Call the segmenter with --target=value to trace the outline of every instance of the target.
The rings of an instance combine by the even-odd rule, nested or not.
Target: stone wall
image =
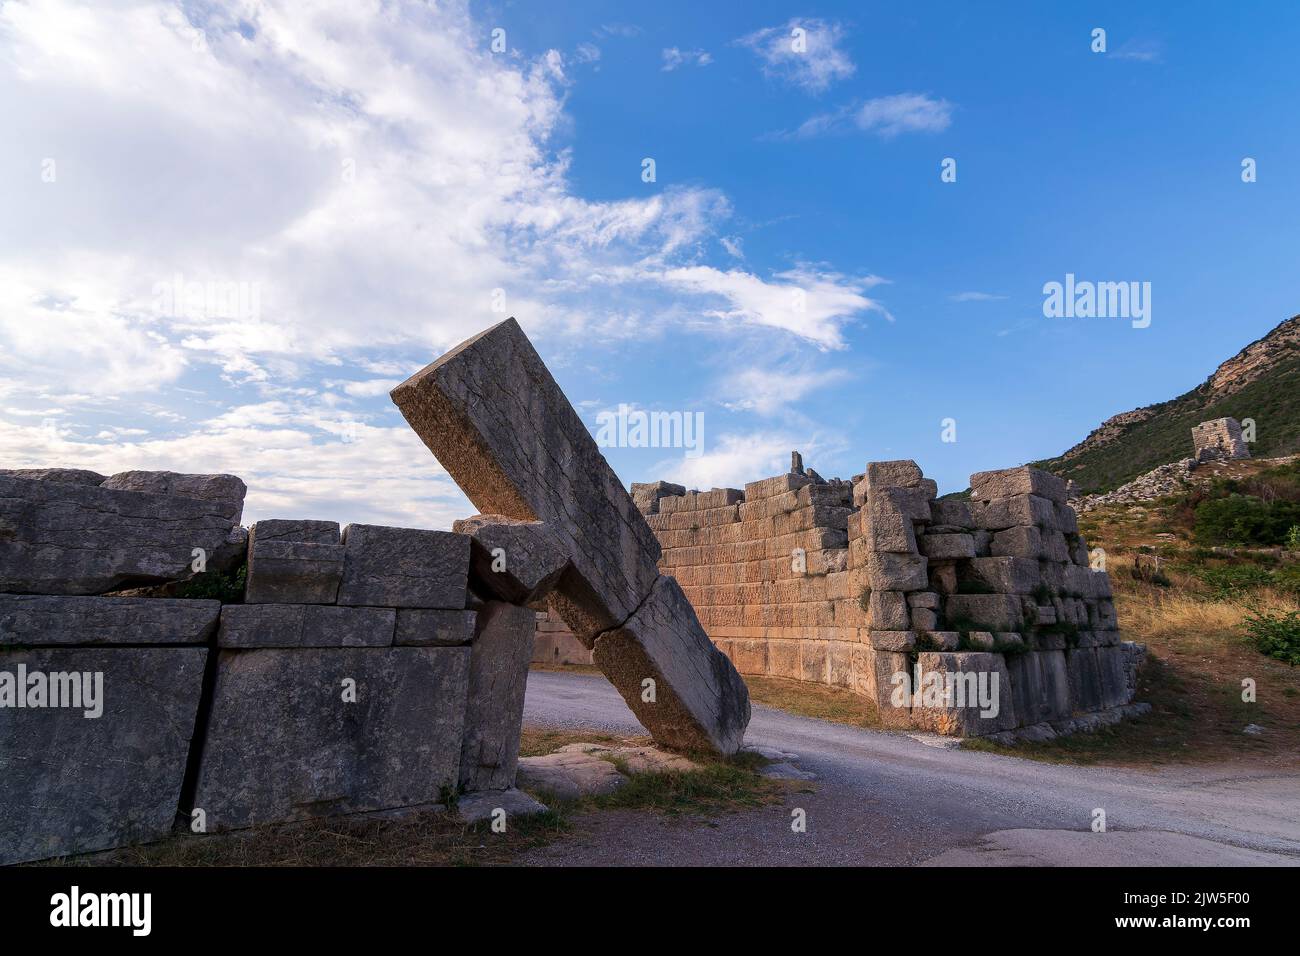
[[[971,500],[936,500],[936,488],[911,461],[874,462],[853,482],[825,481],[803,470],[796,455],[794,471],[737,488],[694,492],[663,483],[633,486],[633,496],[661,542],[661,570],[677,578],[710,636],[743,674],[780,677],[844,687],[875,701],[888,723],[946,733],[1043,738],[1094,727],[1142,711],[1144,705],[1131,705],[1142,647],[1121,641],[1106,572],[1089,569],[1088,551],[1059,478],[1026,467],[973,475]],[[956,684],[967,675],[1001,689],[997,712],[900,693],[928,687],[926,675]]]
[[[496,599],[474,580],[471,534],[315,521],[268,520],[240,528],[244,486],[237,478],[136,472],[110,478],[76,470],[0,474],[0,864],[159,840],[179,828],[208,832],[329,815],[445,803],[455,793],[502,792],[487,804],[519,807],[513,787],[535,611]],[[243,567],[247,585],[231,601],[176,597],[221,574],[230,581]],[[528,560],[515,551],[515,577],[527,573]]]
[[[1205,422],[1193,427],[1192,432],[1194,447],[1194,456],[1197,461],[1246,459],[1250,457],[1248,446],[1244,439],[1241,425],[1236,419],[1228,417]]]

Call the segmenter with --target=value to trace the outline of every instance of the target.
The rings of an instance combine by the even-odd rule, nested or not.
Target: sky
[[[873,460],[913,457],[944,492],[964,489],[970,473],[1058,455],[1112,414],[1177,396],[1300,308],[1297,234],[1300,77],[1293,68],[1300,8],[1288,4],[768,3],[65,2],[0,2],[0,466],[234,472],[249,484],[245,518],[300,517],[439,528],[475,510],[390,404],[388,390],[459,342],[508,316],[517,317],[624,483],[664,479],[700,488],[735,486],[787,470],[792,449],[823,476],[851,477]],[[1100,315],[1047,315],[1047,286],[1122,282],[1135,298]],[[637,417],[658,412],[695,426],[640,442]]]

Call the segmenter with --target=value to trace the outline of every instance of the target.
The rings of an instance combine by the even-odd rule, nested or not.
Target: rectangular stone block
[[[211,712],[198,778],[195,806],[205,810],[209,830],[225,830],[266,823],[435,803],[457,785],[467,698],[470,647],[365,648],[221,650]]]
[[[535,623],[534,612],[526,608],[490,600],[477,613],[477,629],[470,657],[467,708],[460,762],[460,785],[464,791],[502,790],[514,787],[521,734],[525,689],[532,652]]]
[[[339,605],[462,609],[466,606],[470,547],[469,536],[448,532],[357,524],[349,524],[342,534],[345,554],[343,575],[338,594]]]
[[[738,750],[751,713],[747,690],[731,662],[707,639],[689,602],[675,580],[665,575],[657,580],[651,595],[622,626],[598,636],[593,649],[593,659],[624,698],[629,707],[660,743],[683,749],[699,748],[703,742],[725,754]],[[654,701],[645,700],[645,680],[654,681]]]
[[[916,646],[916,636],[911,630],[870,630],[869,642],[876,650],[905,653]]]
[[[1066,718],[1071,714],[1069,683],[1064,651],[1043,650],[1014,655],[1006,659],[1017,716],[1022,724],[1026,725]]]
[[[869,553],[867,560],[868,579],[872,590],[887,590],[902,591],[925,590],[928,584],[927,559],[918,555],[908,555],[888,553]]]
[[[470,643],[474,638],[476,623],[476,612],[471,610],[400,608],[396,610],[396,623],[393,644],[397,646],[458,646]]]
[[[873,590],[868,600],[867,617],[868,626],[880,631],[907,631],[910,627],[909,609],[906,597],[902,592]]]
[[[1013,557],[987,557],[971,559],[963,568],[959,568],[959,589],[963,573],[968,573],[971,578],[1001,594],[1030,594],[1043,583],[1039,570],[1038,562],[1030,559]]]
[[[195,548],[207,554],[209,567],[216,567],[236,530],[243,500],[207,499],[111,489],[98,486],[0,477],[0,592],[75,595],[97,594],[122,588],[181,580],[191,577]]]
[[[992,631],[1019,631],[1025,616],[1021,600],[1017,596],[1000,594],[949,594],[944,599],[945,618],[952,624],[964,618],[979,626],[971,629]]]
[[[1036,526],[1050,530],[1059,530],[1057,514],[1054,504],[1047,499],[1034,495],[1020,495],[1010,498],[971,502],[972,521],[977,528],[990,531],[997,531],[1016,526]]]
[[[1031,494],[1056,502],[1064,503],[1067,497],[1065,481],[1049,472],[1027,466],[976,473],[971,476],[971,498],[979,500],[991,500]]]
[[[940,734],[963,736],[979,736],[1014,728],[1018,722],[1013,695],[1003,655],[983,652],[924,652],[918,655],[921,682],[915,687],[911,715],[914,726]]]
[[[745,501],[750,502],[797,490],[812,483],[808,476],[795,474],[784,474],[758,481],[747,483],[744,489]]]
[[[964,528],[973,527],[971,508],[967,501],[960,499],[939,499],[931,502],[931,520],[934,525]]]
[[[897,692],[901,687],[910,686],[912,672],[911,661],[907,653],[872,649],[873,676],[871,680],[880,717],[883,724],[889,727],[906,727],[911,725],[911,711],[907,699]]]
[[[55,596],[2,594],[0,598],[0,646],[97,645],[204,644],[215,631],[221,610],[220,601],[153,598],[127,598],[103,596]]]
[[[335,522],[274,519],[255,523],[249,532],[249,557],[245,601],[250,604],[275,603],[333,604],[336,600],[344,564],[344,550],[340,540],[339,525]]]
[[[865,546],[868,551],[908,554],[914,554],[919,551],[912,521],[900,512],[884,508],[868,509],[860,511],[858,520]]]
[[[308,648],[385,647],[393,645],[396,613],[393,608],[352,607],[290,604],[282,605],[270,604],[250,605],[227,605],[222,609],[217,644],[223,648]]]
[[[194,730],[208,648],[98,648],[0,649],[0,682],[13,681],[13,689],[31,693],[33,673],[60,687],[60,702],[71,686],[65,679],[48,680],[54,675],[90,675],[92,692],[98,682],[100,715],[88,718],[84,695],[80,707],[0,707],[0,865],[160,840],[171,832],[180,799],[190,741]]]
[[[976,552],[973,538],[967,533],[950,533],[948,534],[927,534],[917,537],[919,552],[931,560],[954,560],[974,558]]]

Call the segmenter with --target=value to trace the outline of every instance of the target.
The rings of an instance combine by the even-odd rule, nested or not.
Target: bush
[[[207,571],[196,575],[178,585],[175,594],[177,598],[200,599],[219,599],[225,604],[243,603],[247,569],[247,565],[241,565],[237,570],[225,572]]]
[[[1300,525],[1294,525],[1288,530],[1287,541],[1287,549],[1293,551],[1300,551]]]
[[[1279,614],[1257,611],[1248,615],[1244,624],[1248,639],[1261,653],[1293,666],[1300,664],[1300,612],[1296,611]]]
[[[1232,494],[1226,497],[1205,500],[1196,505],[1194,514],[1195,536],[1201,543],[1270,546],[1284,544],[1291,527],[1300,522],[1300,503],[1287,500],[1266,501],[1250,495]]]
[[[1231,566],[1204,569],[1200,570],[1198,576],[1213,590],[1215,598],[1222,599],[1236,597],[1240,592],[1275,584],[1274,574],[1266,569],[1253,565],[1229,565]]]

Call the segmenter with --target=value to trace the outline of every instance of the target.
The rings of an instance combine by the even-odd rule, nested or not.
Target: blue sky
[[[701,455],[663,448],[606,448],[623,480],[677,479],[691,485],[738,484],[783,470],[793,447],[823,475],[851,476],[875,458],[914,457],[945,491],[964,487],[969,473],[1059,454],[1112,413],[1175,396],[1298,309],[1295,229],[1298,78],[1290,67],[1300,11],[1279,4],[925,4],[439,4],[129,3],[87,6],[53,1],[0,4],[0,107],[11,127],[0,147],[0,356],[0,454],[7,464],[238,472],[250,483],[248,517],[306,516],[440,527],[471,509],[389,405],[387,387],[504,314],[516,314],[594,432],[599,413],[619,406],[704,415]],[[1065,278],[1151,283],[1151,325],[1135,329],[1127,318],[1044,318],[1042,288]],[[226,308],[207,294],[189,311],[159,297],[177,276],[252,289],[255,311]],[[1242,183],[1242,158],[1257,161],[1257,182]],[[943,159],[956,159],[956,182],[940,181]],[[956,442],[940,440],[945,418],[956,419]],[[1106,30],[1106,52],[1092,52],[1094,28]],[[642,181],[643,159],[655,160],[655,182]]]

